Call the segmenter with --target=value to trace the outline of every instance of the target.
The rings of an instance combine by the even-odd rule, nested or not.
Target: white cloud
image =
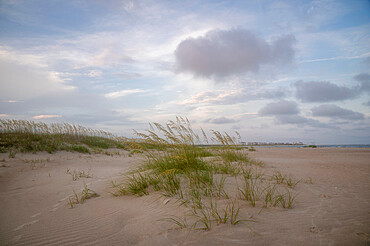
[[[139,93],[145,92],[145,90],[139,89],[131,89],[129,90],[122,90],[109,93],[105,94],[104,96],[107,98],[111,99],[115,99],[121,97],[123,97],[134,94]]]
[[[11,61],[10,62],[0,57],[0,99],[7,101],[21,101],[32,98],[53,93],[57,94],[70,92],[75,87],[64,84],[62,79],[58,75],[58,73],[39,69],[38,70],[31,66],[21,65]]]
[[[43,119],[56,118],[60,118],[63,116],[59,115],[39,115],[31,117],[34,119]]]
[[[89,70],[88,77],[101,77],[103,74],[103,72],[99,70],[91,70],[90,72]]]
[[[117,64],[134,62],[133,61],[133,59],[127,55],[119,51],[119,45],[115,46],[117,47],[105,48],[102,50],[97,54],[89,57],[90,61],[85,66],[92,67],[113,66]]]
[[[45,60],[45,57],[39,54],[33,54],[28,52],[24,52],[18,51],[8,46],[6,46],[0,45],[0,59],[3,60],[21,65],[30,66],[34,68],[40,69],[47,68],[48,66]]]

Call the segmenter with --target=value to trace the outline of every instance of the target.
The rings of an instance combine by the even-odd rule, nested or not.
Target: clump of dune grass
[[[291,191],[289,190],[287,190],[286,193],[278,193],[273,199],[273,203],[272,203],[274,207],[278,206],[280,204],[283,208],[287,208],[289,209],[293,208],[294,203],[297,195]]]
[[[95,130],[78,125],[73,125],[65,123],[59,123],[47,124],[40,122],[21,120],[6,120],[0,119],[0,152],[9,152],[9,156],[13,158],[17,152],[31,152],[35,153],[41,151],[45,151],[49,153],[62,150],[67,151],[85,153],[98,152],[101,150],[111,148],[125,149],[125,138],[119,138],[108,132],[100,130]]]
[[[94,191],[89,188],[88,188],[86,184],[84,184],[84,187],[79,195],[74,191],[73,190],[74,195],[70,197],[69,198],[68,203],[70,206],[70,208],[72,208],[77,204],[82,204],[87,200],[95,197],[99,197],[99,195]]]
[[[308,177],[305,181],[305,183],[312,184],[313,184],[313,180],[312,177]]]
[[[209,150],[198,144],[202,141],[208,143],[208,138],[204,131],[200,128],[201,136],[192,129],[190,122],[186,119],[177,116],[176,121],[169,121],[165,126],[158,123],[150,124],[150,130],[144,133],[135,132],[147,145],[155,146],[145,153],[148,160],[135,171],[128,175],[125,182],[118,189],[115,195],[125,195],[130,194],[140,196],[147,195],[152,192],[158,192],[167,197],[176,197],[181,205],[189,209],[191,218],[170,217],[166,219],[182,228],[189,227],[188,219],[193,221],[191,228],[209,230],[215,221],[217,225],[229,221],[233,226],[242,221],[239,217],[240,209],[235,197],[233,201],[224,188],[226,180],[230,175],[234,176],[239,174],[243,168],[242,165],[247,165],[251,161],[247,154],[240,147],[235,144],[235,139],[229,135],[214,131],[212,139],[218,146]],[[219,210],[219,203],[225,199],[229,199],[228,204]],[[215,158],[215,162],[206,160],[205,156]]]
[[[289,187],[293,188],[296,187],[297,184],[301,182],[301,180],[295,180],[292,176],[288,176],[290,177],[286,178],[286,183]]]
[[[275,184],[280,184],[284,183],[285,180],[286,182],[287,177],[284,173],[283,175],[280,171],[274,171],[274,174],[273,174],[271,179],[275,181],[277,183]]]
[[[30,164],[30,167],[32,170],[36,169],[38,163],[40,168],[45,167],[45,162],[50,162],[50,158],[49,157],[45,159],[20,159],[24,162]]]
[[[241,196],[241,198],[247,200],[245,201],[249,201],[252,206],[255,207],[256,205],[256,201],[258,201],[260,197],[260,192],[258,184],[258,179],[250,178],[245,177],[247,176],[244,176],[243,183],[239,189]]]
[[[89,169],[85,172],[83,169],[82,171],[74,170],[71,172],[70,169],[67,169],[66,173],[72,176],[72,180],[75,181],[76,181],[81,178],[91,178],[93,177],[91,173],[91,170]]]
[[[298,182],[279,172],[275,172],[271,179],[276,184],[270,184],[263,171],[263,162],[250,159],[246,149],[236,144],[237,138],[231,136],[227,133],[221,133],[217,131],[211,131],[212,136],[209,140],[216,144],[207,149],[199,143],[204,142],[209,143],[207,134],[201,129],[196,134],[187,118],[177,117],[175,121],[170,121],[164,125],[157,123],[150,124],[150,129],[145,132],[134,132],[143,140],[134,142],[147,159],[141,166],[127,175],[125,181],[120,185],[116,185],[116,191],[113,195],[131,195],[142,196],[157,192],[166,197],[174,198],[187,211],[183,217],[174,216],[163,219],[182,228],[209,230],[215,225],[228,223],[236,225],[243,221],[252,221],[251,218],[246,219],[242,218],[244,214],[239,204],[247,202],[252,208],[261,205],[263,209],[272,206],[280,206],[284,208],[292,208],[296,196],[290,191],[283,193],[278,192],[277,186],[287,183],[289,187],[294,187]],[[142,146],[151,146],[150,150]],[[240,135],[236,132],[236,134],[240,141]],[[235,190],[235,193],[230,193],[230,190]]]

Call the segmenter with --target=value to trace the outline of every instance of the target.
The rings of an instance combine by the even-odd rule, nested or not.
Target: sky
[[[187,117],[195,129],[202,127],[205,131],[216,130],[231,133],[238,130],[244,142],[303,142],[309,144],[370,144],[370,1],[362,0],[341,1],[323,0],[305,1],[253,0],[236,1],[116,0],[104,1],[96,0],[0,0],[0,119],[21,119],[47,122],[65,122],[108,131],[128,137],[133,137],[133,129],[141,131],[148,129],[148,122],[166,123],[178,116]]]

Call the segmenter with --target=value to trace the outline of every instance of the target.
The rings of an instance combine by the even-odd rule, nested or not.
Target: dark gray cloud
[[[296,102],[290,101],[282,100],[277,102],[267,104],[264,108],[262,108],[259,112],[260,115],[275,115],[273,116],[280,115],[295,115],[299,113],[299,110]]]
[[[370,74],[366,73],[360,73],[353,77],[356,81],[360,82],[360,84],[358,88],[359,90],[359,92],[370,92]]]
[[[216,76],[217,77],[222,77],[234,74],[248,72],[257,72],[261,65],[270,64],[285,64],[293,61],[295,53],[293,46],[296,41],[294,36],[290,35],[284,36],[278,39],[270,44],[263,39],[246,30],[240,29],[234,29],[225,31],[217,30],[208,32],[205,36],[196,38],[190,38],[183,41],[179,44],[175,52],[177,64],[177,68],[179,72],[190,72],[197,76],[206,77]]]
[[[210,118],[204,121],[205,123],[222,124],[235,123],[240,121],[238,120],[237,120],[230,118],[223,117],[219,117],[217,118]]]
[[[319,121],[301,116],[299,115],[276,115],[275,119],[276,119],[278,123],[283,124],[291,124],[301,126],[305,126],[305,125],[314,127],[325,128],[334,128],[332,127],[331,127],[326,124],[322,123]]]
[[[321,105],[317,107],[312,108],[312,115],[315,116],[322,117],[326,117],[338,119],[357,120],[362,120],[365,118],[363,114],[351,110],[345,109],[333,104],[324,104],[326,105]]]
[[[259,111],[259,115],[264,116],[273,116],[278,124],[291,124],[301,126],[309,126],[323,128],[332,128],[332,127],[313,119],[307,118],[299,115],[300,111],[296,102],[292,101],[281,100],[277,102],[267,104],[266,106]]]
[[[366,57],[363,61],[364,64],[370,67],[370,56],[368,57]]]
[[[295,82],[296,92],[296,97],[304,102],[321,102],[340,101],[349,99],[354,98],[358,94],[356,90],[347,87],[339,86],[330,82],[324,81],[311,81],[307,82],[301,81]]]
[[[366,106],[370,106],[370,101],[366,102],[363,104]]]

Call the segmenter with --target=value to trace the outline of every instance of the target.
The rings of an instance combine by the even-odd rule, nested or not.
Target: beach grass
[[[0,120],[0,152],[8,152],[9,158],[14,158],[18,152],[34,152],[45,151],[52,153],[62,150],[90,154],[94,153],[115,154],[107,150],[112,148],[130,150],[128,156],[139,154],[146,157],[146,161],[137,168],[127,173],[124,181],[119,183],[112,182],[114,196],[128,195],[143,196],[157,192],[166,197],[177,201],[186,211],[183,217],[174,216],[163,219],[182,228],[209,230],[215,225],[226,224],[236,225],[242,222],[249,222],[253,221],[250,217],[246,218],[246,214],[243,208],[247,206],[265,208],[272,207],[293,208],[297,197],[293,190],[300,181],[279,171],[275,171],[271,176],[265,175],[263,162],[251,158],[248,154],[248,149],[237,144],[240,139],[239,133],[235,133],[236,137],[217,131],[210,131],[210,138],[202,128],[195,132],[187,118],[177,117],[175,121],[170,121],[166,124],[152,123],[149,130],[142,132],[134,131],[139,139],[130,139],[118,137],[108,132],[67,124],[47,124],[38,122],[17,120]],[[85,185],[80,195],[74,192],[74,196],[69,198],[70,208],[98,195]],[[93,177],[89,171],[67,170],[67,174],[71,175],[73,180]],[[286,191],[281,190],[285,187]]]
[[[85,183],[84,186],[80,194],[77,194],[73,189],[73,195],[69,197],[68,198],[68,203],[70,207],[71,208],[75,208],[73,207],[77,204],[82,204],[87,200],[95,197],[99,197],[99,194],[89,188],[88,187]]]
[[[9,158],[14,158],[17,152],[31,152],[36,153],[41,151],[45,151],[49,153],[53,153],[60,150],[83,153],[89,153],[110,148],[126,149],[124,138],[119,138],[110,133],[100,130],[95,130],[81,126],[64,123],[59,123],[47,124],[39,122],[20,120],[6,120],[0,119],[0,152],[9,152]]]
[[[201,128],[196,134],[187,118],[176,117],[176,121],[170,121],[164,125],[157,123],[150,124],[150,129],[143,133],[135,131],[145,144],[153,147],[149,150],[143,151],[147,159],[139,168],[129,173],[123,185],[117,188],[120,195],[134,195],[139,196],[148,195],[155,192],[160,192],[163,196],[173,198],[179,202],[180,206],[186,207],[187,211],[183,217],[174,216],[163,219],[183,228],[210,230],[214,224],[218,225],[228,222],[232,225],[236,225],[244,221],[253,221],[249,218],[240,218],[244,213],[240,207],[240,203],[248,202],[252,208],[261,205],[262,208],[281,206],[283,208],[292,208],[296,197],[290,190],[285,193],[279,193],[277,187],[286,183],[290,188],[294,188],[299,182],[276,170],[269,181],[266,177],[263,170],[264,164],[260,161],[253,160],[244,148],[236,144],[237,140],[229,134],[211,130],[211,139]],[[215,145],[209,148],[201,147],[200,142],[209,142],[209,138]],[[258,202],[263,198],[264,202]]]

